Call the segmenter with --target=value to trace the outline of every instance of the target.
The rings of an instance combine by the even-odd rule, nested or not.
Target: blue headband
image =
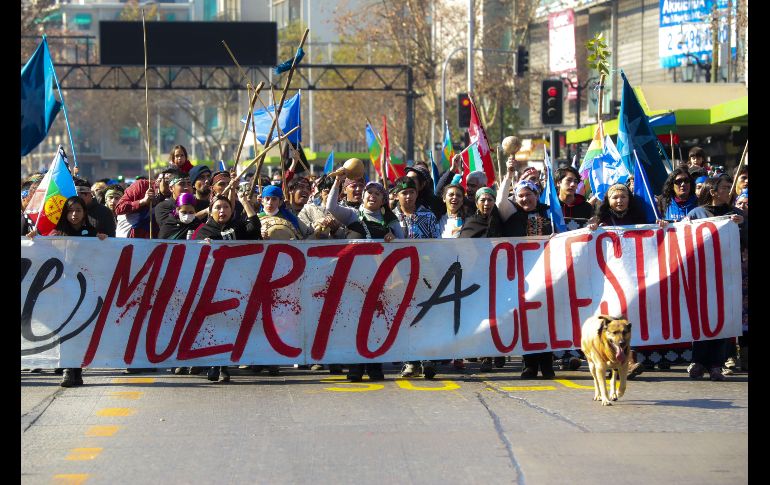
[[[696,178],[695,182],[696,184],[700,184],[704,183],[707,179],[709,177],[703,176],[699,176],[701,177]]]
[[[521,189],[526,188],[530,190],[537,196],[540,194],[540,187],[531,181],[530,180],[522,179],[516,185],[514,191],[517,196]]]
[[[272,196],[280,198],[280,199],[284,199],[284,195],[280,187],[274,185],[264,186],[262,192],[262,197],[268,197]]]

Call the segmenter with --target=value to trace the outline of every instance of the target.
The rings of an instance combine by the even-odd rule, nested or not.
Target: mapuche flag
[[[35,222],[36,231],[42,235],[48,235],[56,226],[60,218],[65,201],[69,198],[76,195],[76,191],[73,180],[65,162],[66,156],[63,149],[60,145],[50,168],[37,188],[25,211]]]
[[[477,170],[483,170],[486,174],[489,186],[495,183],[496,178],[487,136],[481,123],[472,99],[470,99],[471,103],[471,114],[470,125],[468,130],[470,137],[471,144],[477,143],[477,150],[481,157],[481,164]]]

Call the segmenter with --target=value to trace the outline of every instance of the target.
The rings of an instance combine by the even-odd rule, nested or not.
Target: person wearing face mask
[[[262,229],[262,238],[269,240],[302,240],[314,235],[316,231],[306,225],[301,221],[285,206],[283,192],[280,187],[273,185],[263,188],[262,195],[262,204],[263,210],[259,213]]]
[[[167,218],[163,222],[159,231],[159,239],[167,239],[178,240],[191,239],[195,231],[203,222],[196,218],[195,204],[196,200],[195,196],[191,193],[183,192],[175,199],[175,206]]]
[[[171,196],[154,207],[154,212],[155,218],[161,227],[165,224],[166,220],[174,218],[173,213],[177,207],[176,203],[180,195],[184,194],[188,194],[192,195],[192,185],[188,176],[183,173],[177,173],[169,183],[171,190]]]

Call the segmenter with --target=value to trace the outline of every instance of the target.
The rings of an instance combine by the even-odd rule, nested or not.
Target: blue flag
[[[332,149],[326,161],[323,172],[324,174],[328,174],[333,171],[334,157],[334,153]]]
[[[635,150],[632,155],[635,161],[634,180],[634,198],[640,201],[644,209],[647,223],[654,223],[659,219],[654,198],[649,185],[649,180]]]
[[[224,161],[223,160],[219,160],[218,163],[218,170],[221,171],[227,171],[227,169]]]
[[[604,143],[603,152],[600,156],[595,157],[590,168],[590,176],[589,180],[592,192],[596,195],[599,200],[603,200],[607,190],[610,186],[616,183],[626,184],[631,174],[623,163],[617,150],[610,137],[606,135]]]
[[[558,194],[553,176],[553,171],[547,150],[544,150],[544,164],[547,170],[548,178],[546,182],[546,186],[540,197],[540,202],[550,206],[549,210],[553,231],[558,233],[565,232],[569,230],[566,225],[562,211]]]
[[[45,138],[53,122],[61,107],[61,103],[55,99],[53,89],[54,77],[53,66],[45,36],[31,57],[21,70],[21,156],[27,155]]]
[[[655,195],[660,194],[668,174],[666,167],[670,167],[670,163],[662,146],[650,125],[649,121],[624,73],[621,71],[623,86],[618,127],[617,146],[624,164],[629,172],[634,170],[634,159],[632,153],[635,149],[649,179],[650,187]]]
[[[281,110],[278,120],[281,133],[285,133],[297,126],[301,126],[300,111],[301,113],[300,96],[299,90],[296,95],[285,101]],[[254,124],[258,141],[264,145],[269,144],[267,137],[272,125],[273,119],[271,113],[275,113],[275,106],[271,104],[268,108],[269,112],[264,109],[253,112]],[[302,141],[301,132],[301,128],[287,137],[288,140],[292,142],[295,146]],[[247,115],[242,118],[241,122],[246,123]],[[247,130],[252,131],[252,126],[250,122]],[[273,131],[273,137],[277,136],[277,129]]]
[[[440,176],[438,168],[433,155],[433,150],[428,150],[428,153],[431,164],[431,173],[433,185],[433,191],[435,195],[438,180]]]
[[[295,56],[280,64],[274,68],[274,73],[277,75],[283,74],[282,73],[290,70],[295,58],[296,58],[296,65],[300,62],[304,56],[304,50],[300,47],[296,52]]]

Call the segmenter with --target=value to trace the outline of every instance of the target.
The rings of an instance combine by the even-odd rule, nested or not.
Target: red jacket
[[[141,179],[136,181],[128,187],[121,198],[116,205],[114,210],[117,220],[116,237],[143,238],[149,238],[149,224],[151,215],[148,207],[142,207],[140,202],[144,197],[149,187],[149,181],[145,179]],[[152,231],[153,237],[156,237],[159,232],[159,228],[153,216],[152,221],[153,226]],[[153,203],[153,207],[166,198],[161,195],[157,195]],[[158,187],[154,187],[156,191]]]

